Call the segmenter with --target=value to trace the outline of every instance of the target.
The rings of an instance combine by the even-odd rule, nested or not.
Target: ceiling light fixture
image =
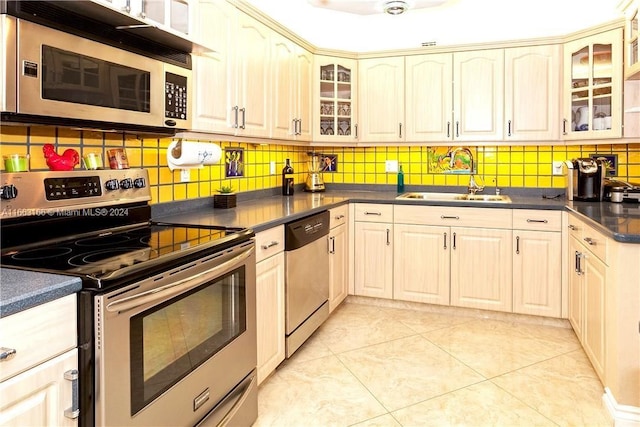
[[[403,13],[408,10],[409,6],[407,2],[400,0],[391,0],[393,1],[388,1],[383,4],[383,9],[385,13],[392,15],[399,15]]]

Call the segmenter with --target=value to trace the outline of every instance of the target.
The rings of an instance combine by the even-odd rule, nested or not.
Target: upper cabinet
[[[190,15],[191,4],[196,2],[188,0],[115,0],[121,3],[127,3],[121,7],[128,10],[130,13],[143,19],[158,24],[164,29],[168,29],[187,36],[191,34]]]
[[[311,78],[313,70],[313,55],[281,35],[274,34],[272,45],[272,64],[273,92],[271,109],[273,120],[271,137],[281,139],[291,139],[307,141],[311,140]]]
[[[564,82],[565,86],[564,99],[563,134],[565,140],[620,138],[622,134],[622,77],[623,73],[622,50],[622,28],[609,31],[566,43],[564,49]]]
[[[358,64],[356,60],[327,56],[316,55],[314,59],[313,92],[313,140],[320,142],[354,143],[358,138],[358,125],[356,121],[357,113]]]
[[[560,117],[562,65],[562,50],[560,45],[545,45],[505,49],[504,119],[504,141],[551,141],[560,139],[561,122]]]
[[[361,130],[360,140],[367,142],[396,142],[405,140],[404,117],[405,100],[404,91],[404,57],[388,57],[386,58],[364,59],[359,61],[358,67],[359,83],[359,119]]]
[[[640,0],[629,0],[628,4],[625,6],[624,10],[626,18],[625,41],[625,55],[624,59],[625,65],[625,79],[640,79],[639,35],[639,31],[638,29],[640,17]]]
[[[257,137],[269,137],[271,127],[270,116],[271,100],[270,96],[271,72],[270,56],[272,31],[262,24],[221,0],[213,0],[206,2],[201,2],[198,17],[198,37],[201,42],[212,48],[214,52],[194,56],[194,74],[196,90],[196,104],[193,121],[193,129],[198,131]]]

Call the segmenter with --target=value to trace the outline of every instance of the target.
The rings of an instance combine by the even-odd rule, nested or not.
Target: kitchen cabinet
[[[2,401],[0,408],[0,424],[13,426],[36,425],[77,426],[78,420],[78,402],[74,401],[72,389],[77,378],[78,363],[77,358],[76,295],[73,294],[0,319],[0,329],[2,333],[0,345],[3,352],[15,350],[14,356],[3,360],[0,366],[0,394]]]
[[[354,215],[354,240],[354,260],[355,266],[354,279],[355,295],[383,298],[389,299],[393,298],[393,205],[379,204],[356,204]]]
[[[256,297],[257,375],[259,384],[269,376],[285,358],[285,268],[284,245],[284,226],[278,226],[256,234]]]
[[[513,214],[513,311],[517,313],[561,318],[562,300],[562,252],[561,211],[522,210],[516,209]]]
[[[563,136],[565,140],[599,139],[606,138],[620,138],[622,134],[622,76],[623,72],[622,51],[622,28],[609,31],[567,42],[564,47],[564,77]]]
[[[196,104],[193,119],[193,130],[251,137],[270,137],[271,125],[271,59],[270,55],[272,30],[225,2],[201,2],[198,27],[205,38],[215,52],[194,55],[194,75],[195,85],[199,89],[195,92]]]
[[[358,138],[358,125],[356,121],[358,110],[357,105],[358,83],[357,60],[329,56],[315,55],[314,59],[313,122],[313,141],[326,142],[354,143]]]
[[[197,2],[192,0],[114,0],[114,3],[118,3],[121,7],[121,9],[141,19],[150,24],[157,24],[161,29],[172,31],[187,36],[191,34],[191,22],[190,18],[193,14],[192,9]]]
[[[328,238],[329,256],[329,276],[330,280],[329,297],[329,308],[330,312],[334,311],[346,297],[348,292],[348,205],[345,204],[330,210],[330,230]]]
[[[505,49],[505,68],[504,103],[505,114],[504,141],[556,141],[560,139],[560,102],[562,95],[560,90],[562,77],[561,73],[562,49],[561,45],[544,45]]]
[[[461,208],[437,206],[419,206],[395,205],[393,214],[395,235],[394,245],[403,249],[395,258],[394,295],[398,299],[446,304],[448,299],[450,305],[504,311],[512,311],[511,262],[497,262],[496,260],[510,260],[512,216],[510,209]],[[402,257],[407,256],[409,247],[418,253],[411,256],[417,265],[407,263]],[[411,283],[407,272],[421,278],[426,278],[427,282],[420,284]]]
[[[272,45],[272,61],[273,93],[271,106],[273,121],[271,137],[278,139],[288,139],[308,141],[311,139],[311,78],[313,70],[313,58],[312,54],[283,36],[274,33]]]
[[[640,1],[636,0],[627,0],[620,2],[621,9],[624,13],[626,18],[624,39],[624,62],[625,66],[624,73],[625,79],[632,79],[636,80],[640,79],[640,58],[639,39]]]
[[[570,306],[569,319],[594,369],[602,381],[606,385],[605,369],[606,363],[606,338],[605,334],[607,329],[605,308],[606,298],[606,271],[607,239],[593,228],[578,220],[574,216],[570,216],[569,224],[570,232],[569,256],[572,264],[570,268],[569,290]]]
[[[358,99],[359,107],[360,140],[368,142],[395,142],[404,141],[405,137],[404,122],[405,109],[404,82],[404,57],[389,57],[383,58],[361,59],[358,64],[359,88],[359,95]]]

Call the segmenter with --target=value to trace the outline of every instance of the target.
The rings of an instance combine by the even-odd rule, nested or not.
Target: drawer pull
[[[452,219],[459,220],[459,216],[449,216],[441,215],[441,219]]]
[[[593,239],[589,237],[584,237],[586,238],[582,239],[590,245],[595,245],[596,243]]]
[[[577,227],[571,224],[568,227],[570,230],[575,231],[577,230]]]
[[[274,246],[276,246],[280,243],[276,241],[273,241],[267,244],[264,244],[260,247],[264,250],[266,250]]]
[[[334,217],[334,219],[339,220],[343,219],[346,216],[342,215],[338,215]]]
[[[548,223],[548,220],[540,220],[530,219],[525,220],[529,223]]]
[[[12,359],[16,354],[17,353],[15,349],[3,347],[0,347],[0,362],[3,361],[7,361]]]
[[[380,216],[383,214],[380,212],[375,212],[365,211],[364,214],[367,215],[371,215]]]
[[[80,413],[79,406],[78,378],[79,378],[78,370],[75,369],[64,372],[64,379],[71,381],[72,393],[72,406],[64,410],[64,416],[71,419],[77,419]]]

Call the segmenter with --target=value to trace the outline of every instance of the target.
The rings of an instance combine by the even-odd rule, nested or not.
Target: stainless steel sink
[[[479,202],[502,203],[511,203],[509,196],[503,195],[465,194],[467,193],[449,193],[427,192],[407,192],[409,193],[404,193],[396,197],[396,199],[409,200],[440,201],[472,201]]]

